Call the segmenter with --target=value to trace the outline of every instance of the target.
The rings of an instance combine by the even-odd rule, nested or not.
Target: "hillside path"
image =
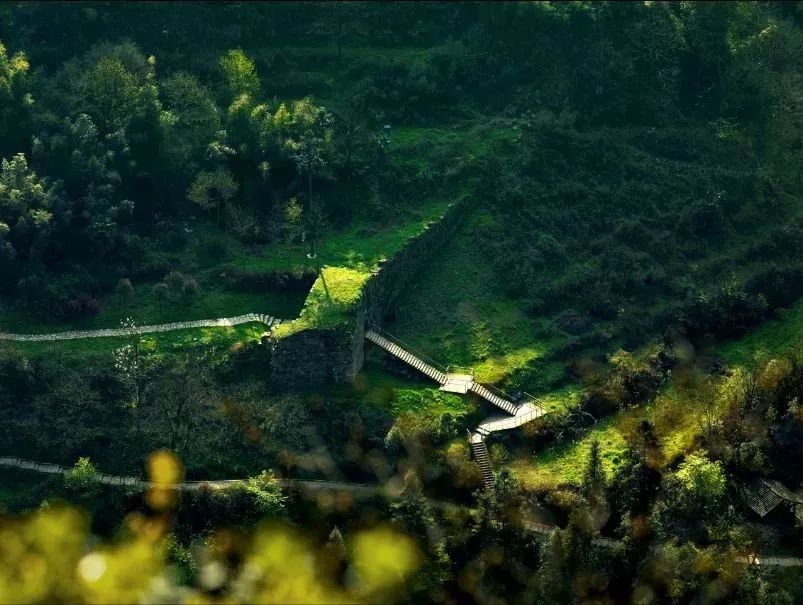
[[[133,328],[120,328],[62,332],[45,334],[17,334],[0,332],[0,340],[28,342],[41,342],[95,338],[128,336],[134,333],[142,334],[164,332],[186,329],[209,327],[230,327],[242,324],[256,322],[263,323],[269,328],[284,321],[268,315],[250,313],[234,317],[178,322],[164,324],[140,326]]]
[[[402,491],[377,484],[362,484],[338,481],[312,480],[278,479],[278,483],[283,487],[296,487],[308,492],[314,492],[326,490],[345,491],[354,495],[373,496],[381,496],[394,499],[402,496]],[[0,467],[7,467],[48,474],[66,475],[71,469],[57,464],[43,463],[12,457],[0,457]],[[790,567],[803,567],[803,559],[794,557],[749,554],[734,557],[734,562],[746,565]],[[109,485],[128,486],[139,489],[146,489],[165,486],[149,482],[133,476],[118,476],[99,473],[97,477],[99,483]],[[171,484],[167,487],[183,491],[193,491],[204,487],[215,489],[245,483],[242,479],[190,481]],[[522,520],[521,529],[528,532],[549,536],[559,527],[526,520]],[[442,510],[456,511],[465,507],[461,505],[426,498],[429,504]],[[612,548],[620,544],[619,540],[598,536],[591,540],[595,545]]]

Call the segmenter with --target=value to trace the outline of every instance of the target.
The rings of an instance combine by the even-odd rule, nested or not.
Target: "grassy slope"
[[[445,364],[474,367],[477,379],[489,382],[498,382],[510,371],[543,356],[556,341],[546,333],[544,322],[525,313],[521,304],[506,297],[501,277],[494,274],[491,263],[473,244],[471,233],[481,227],[484,215],[479,211],[466,219],[450,242],[423,268],[413,284],[402,294],[396,304],[395,321],[388,326],[388,330],[433,358]]]
[[[609,473],[614,469],[625,444],[621,431],[628,423],[628,414],[620,413],[602,421],[575,442],[562,444],[537,453],[529,460],[517,460],[512,467],[527,487],[536,490],[545,490],[565,482],[577,482],[581,477],[587,459],[589,443],[594,439],[599,439],[602,446],[606,469]],[[705,395],[700,393],[701,383],[675,380],[666,386],[652,404],[641,410],[654,421],[656,432],[662,442],[665,459],[671,461],[691,448],[701,429],[699,418],[702,412]],[[782,354],[791,348],[803,346],[803,301],[799,301],[794,306],[782,313],[780,318],[768,321],[744,337],[724,342],[717,346],[714,352],[725,360],[726,365],[732,369],[745,366],[757,357],[764,357]]]
[[[556,377],[559,385],[564,366],[559,361],[542,362],[552,348],[564,341],[565,336],[556,336],[548,318],[535,318],[525,312],[524,305],[505,296],[504,278],[495,274],[490,261],[472,239],[471,232],[494,220],[480,209],[419,275],[397,304],[395,322],[387,328],[405,341],[444,363],[475,367],[478,379],[502,383],[519,369],[529,366],[531,381],[542,386]],[[700,283],[715,284],[726,273],[746,279],[761,267],[751,256],[751,248],[771,239],[773,235],[764,217],[755,216],[758,208],[745,207],[727,236],[729,244],[720,250],[699,249],[690,268]],[[607,450],[606,469],[612,470],[624,445],[619,426],[625,417],[616,416],[604,421],[577,443],[564,445],[536,455],[534,470],[527,462],[518,466],[521,475],[530,486],[553,486],[565,480],[576,480],[581,473],[590,440],[596,436]],[[646,409],[663,431],[667,456],[673,458],[690,447],[699,429],[699,400],[686,389],[670,387],[663,392],[654,406]],[[770,322],[754,334],[734,343],[723,344],[717,349],[729,364],[744,363],[760,350],[779,351],[796,341],[800,343],[801,324],[799,303],[782,322]],[[634,157],[646,166],[660,165],[660,180],[693,182],[701,168],[693,164],[662,160],[634,146]],[[583,258],[568,258],[542,279],[557,283],[566,276],[583,272]],[[578,384],[557,391],[535,390],[537,394],[551,401],[552,406],[563,406],[581,391]],[[642,314],[656,315],[673,302],[660,297],[656,302],[638,305]],[[793,203],[787,210],[794,215],[801,205]]]
[[[782,353],[790,348],[803,346],[803,299],[790,308],[782,311],[779,318],[768,321],[757,329],[742,338],[724,343],[717,348],[717,353],[722,356],[728,366],[744,366],[748,364],[757,356],[770,356]]]
[[[609,477],[621,460],[622,455],[626,449],[626,444],[618,428],[620,417],[614,416],[602,420],[581,438],[575,441],[562,443],[539,452],[532,461],[520,460],[513,463],[512,467],[517,476],[527,488],[537,491],[547,491],[565,483],[580,484],[590,449],[591,442],[595,439],[599,440],[601,448],[603,467]]]

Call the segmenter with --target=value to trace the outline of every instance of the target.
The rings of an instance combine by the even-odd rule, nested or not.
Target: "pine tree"
[[[419,479],[413,470],[409,470],[405,476],[405,483],[401,500],[391,506],[392,517],[393,521],[398,527],[406,532],[426,539],[428,529],[434,521],[430,507],[423,495]]]
[[[598,499],[604,494],[605,484],[605,476],[601,461],[600,444],[598,440],[594,439],[591,444],[589,456],[584,473],[582,484],[583,494],[590,503],[594,499]]]

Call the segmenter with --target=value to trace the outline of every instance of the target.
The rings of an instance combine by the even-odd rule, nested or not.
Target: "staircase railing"
[[[498,420],[491,421],[484,425],[482,423],[478,426],[485,429],[488,433],[515,428],[538,418],[544,414],[540,409],[536,408],[524,414],[521,414]]]
[[[505,400],[511,403],[515,406],[518,406],[519,404],[513,400],[513,399],[509,394],[498,388],[490,384],[477,382],[475,380],[475,383],[489,390],[492,394],[496,395]]]
[[[486,388],[494,394],[512,403],[518,407],[524,403],[528,403],[539,409],[545,414],[547,412],[540,399],[524,391],[521,393],[527,398],[524,400],[515,401],[511,395],[499,388],[487,383],[477,383]]]
[[[389,341],[404,349],[408,352],[414,355],[423,361],[444,373],[448,373],[448,367],[436,361],[415,347],[414,347],[408,343],[373,324],[368,324],[368,329],[387,339]]]
[[[541,410],[542,414],[546,414],[547,410],[541,399],[532,395],[525,391],[522,391],[523,395],[528,398],[525,403],[528,403],[533,406]]]

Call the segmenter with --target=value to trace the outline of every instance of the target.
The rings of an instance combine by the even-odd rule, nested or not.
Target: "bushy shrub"
[[[249,525],[264,518],[274,518],[281,515],[284,511],[286,499],[273,473],[263,472],[239,484],[234,484],[221,489],[201,489],[190,496],[188,504],[182,505],[181,516],[188,515],[190,522],[211,526]]]
[[[218,262],[223,261],[231,256],[230,240],[221,234],[203,235],[197,247],[197,252],[200,258],[205,262]]]
[[[733,285],[728,285],[711,294],[700,295],[694,302],[682,320],[689,335],[697,338],[708,332],[717,337],[725,337],[738,335],[743,333],[763,319],[767,315],[768,305],[763,295],[747,294],[741,286]]]
[[[127,272],[131,278],[139,282],[146,282],[161,278],[170,271],[171,265],[171,260],[165,255],[148,251],[130,262],[130,270]]]
[[[197,298],[200,289],[197,281],[193,278],[187,278],[184,283],[184,291],[183,293],[186,298],[191,300]]]
[[[69,300],[60,308],[58,312],[61,317],[68,318],[78,318],[97,315],[100,311],[102,306],[99,300],[85,293],[81,293],[77,296]]]
[[[552,349],[549,355],[550,359],[558,359],[567,356],[576,354],[581,351],[596,348],[603,349],[612,341],[610,332],[599,330],[595,330],[586,334],[570,338]]]
[[[685,218],[687,227],[690,233],[696,236],[701,237],[713,236],[721,232],[724,226],[725,218],[723,211],[718,199],[698,201],[691,205]]]
[[[705,452],[688,455],[675,473],[665,476],[662,496],[655,508],[654,517],[656,529],[660,536],[673,537],[680,536],[698,540],[715,538],[718,523],[725,513],[724,498],[726,487],[726,477],[721,463],[709,460]]]
[[[591,322],[587,316],[572,309],[568,309],[560,314],[554,320],[559,329],[573,335],[578,335],[588,331],[591,327]]]
[[[174,298],[178,298],[184,294],[185,286],[185,278],[181,272],[177,271],[172,271],[164,278],[164,282],[167,286],[170,293]]]
[[[167,222],[168,221],[157,224],[157,238],[163,248],[167,250],[178,251],[182,249],[187,245],[188,239],[188,235],[183,225],[171,221]]]
[[[66,488],[70,491],[79,495],[88,495],[97,491],[99,486],[97,470],[88,457],[81,457],[74,466],[64,477],[64,483]]]
[[[317,277],[317,272],[309,268],[305,268],[299,271],[268,271],[254,272],[244,271],[235,267],[225,267],[222,272],[227,288],[238,291],[259,291],[267,289],[274,289],[290,291],[308,291]]]
[[[19,280],[17,286],[17,291],[20,301],[24,307],[27,307],[41,296],[45,288],[45,282],[38,275],[32,275]]]
[[[803,296],[803,267],[796,265],[781,267],[773,266],[753,276],[746,284],[746,290],[757,296],[763,296],[771,309],[789,306]]]

